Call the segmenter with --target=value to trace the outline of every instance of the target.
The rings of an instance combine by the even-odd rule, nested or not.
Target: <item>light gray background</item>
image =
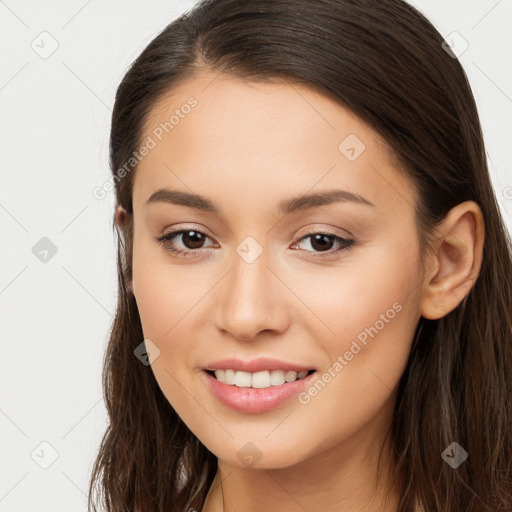
[[[116,297],[115,248],[111,227],[114,202],[113,192],[101,201],[94,198],[91,191],[108,180],[108,141],[110,117],[116,87],[130,63],[163,27],[179,14],[193,6],[195,1],[118,1],[78,0],[30,1],[0,0],[1,47],[0,86],[0,168],[2,183],[0,190],[1,263],[0,280],[1,341],[0,364],[0,512],[59,512],[85,511],[88,479],[94,456],[107,422],[101,387],[101,363]],[[415,0],[414,4],[429,17],[445,37],[456,30],[470,45],[460,58],[469,77],[479,107],[496,194],[510,231],[512,227],[512,127],[512,70],[510,52],[512,48],[512,0]],[[58,248],[44,263],[33,252],[33,247],[45,236]],[[51,49],[58,42],[56,52],[44,59]]]

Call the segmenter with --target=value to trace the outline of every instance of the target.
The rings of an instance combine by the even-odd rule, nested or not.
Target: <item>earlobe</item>
[[[443,317],[456,308],[466,297],[477,280],[482,262],[484,238],[484,223],[482,214],[478,205],[472,201],[467,201],[458,205],[451,210],[437,229],[438,237],[430,254],[429,267],[434,268],[433,272],[426,276],[423,286],[421,306],[421,315],[426,318],[434,320]]]

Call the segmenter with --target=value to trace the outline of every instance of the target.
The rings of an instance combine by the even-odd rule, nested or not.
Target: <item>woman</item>
[[[90,507],[95,510],[94,489],[100,490],[106,511],[158,511],[307,510],[408,512],[512,510],[511,431],[512,298],[510,242],[491,186],[477,109],[464,71],[435,28],[419,12],[401,0],[240,1],[212,0],[203,2],[165,28],[132,64],[118,89],[113,113],[110,150],[117,202],[119,301],[105,361],[104,390],[110,420],[91,477]]]

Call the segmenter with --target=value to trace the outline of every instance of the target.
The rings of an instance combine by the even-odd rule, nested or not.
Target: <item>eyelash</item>
[[[178,256],[189,257],[198,257],[202,253],[207,252],[203,249],[192,249],[186,250],[178,249],[172,245],[170,241],[174,238],[180,235],[192,231],[201,235],[207,238],[211,238],[204,233],[195,229],[181,229],[169,233],[159,237],[155,237],[156,241],[162,245],[164,249]],[[292,245],[295,245],[312,236],[313,235],[322,235],[330,237],[336,242],[340,244],[340,248],[336,250],[332,250],[310,254],[308,257],[316,258],[321,257],[328,257],[348,249],[355,243],[355,240],[341,237],[332,233],[312,230],[306,233],[296,242]],[[308,253],[312,253],[312,251],[306,251]]]

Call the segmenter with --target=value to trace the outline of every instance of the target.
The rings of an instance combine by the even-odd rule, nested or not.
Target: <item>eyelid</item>
[[[299,239],[301,240],[305,237],[309,235],[318,234],[324,234],[329,236],[333,236],[345,239],[353,238],[353,235],[346,231],[346,234],[341,234],[334,232],[334,228],[330,229],[329,228],[315,227],[308,227],[305,232],[301,235]]]

